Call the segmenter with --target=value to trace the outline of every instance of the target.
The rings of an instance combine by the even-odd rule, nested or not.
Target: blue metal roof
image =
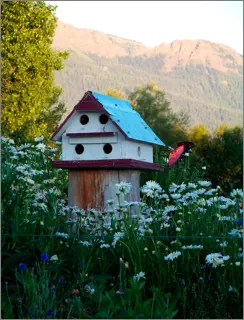
[[[106,111],[110,114],[111,118],[122,130],[129,138],[142,141],[148,143],[161,145],[166,146],[152,130],[141,117],[138,112],[133,109],[129,101],[116,98],[98,93],[92,91],[92,95],[101,103]]]

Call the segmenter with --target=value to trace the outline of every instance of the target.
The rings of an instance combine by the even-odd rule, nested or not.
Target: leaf
[[[3,314],[3,318],[6,319],[13,319],[14,317],[13,313],[13,309],[12,304],[4,302],[4,304],[2,301],[1,309]]]

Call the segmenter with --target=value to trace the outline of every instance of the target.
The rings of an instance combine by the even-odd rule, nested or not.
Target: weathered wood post
[[[140,201],[140,171],[138,170],[119,169],[113,168],[115,169],[96,169],[82,170],[78,169],[74,170],[69,170],[68,174],[69,178],[68,196],[70,205],[77,205],[78,207],[87,209],[88,207],[92,208],[96,208],[103,209],[106,205],[107,201],[111,199],[116,199],[116,191],[115,184],[118,184],[122,181],[130,182],[132,185],[131,191],[128,195],[128,201]]]
[[[62,142],[62,160],[57,160],[53,161],[53,167],[68,169],[68,197],[69,205],[75,205],[82,209],[94,208],[103,210],[108,200],[112,199],[116,199],[116,191],[115,184],[119,183],[123,181],[131,183],[132,188],[130,194],[128,194],[128,201],[140,201],[140,172],[143,170],[160,170],[163,166],[153,163],[153,144],[165,145],[161,140],[160,140],[132,107],[128,101],[119,99],[93,92],[88,91],[56,131],[51,139]]]

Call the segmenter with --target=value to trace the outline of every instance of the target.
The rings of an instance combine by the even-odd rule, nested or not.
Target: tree
[[[208,173],[211,180],[223,186],[229,191],[233,188],[242,188],[243,172],[243,128],[236,126],[237,127],[227,128],[227,127],[215,135],[214,135],[209,148],[209,153],[205,156],[206,162],[209,168]]]
[[[230,128],[225,124],[223,124],[211,135],[208,129],[203,125],[196,126],[188,131],[188,137],[194,144],[193,152],[191,160],[195,165],[197,167],[206,166],[206,178],[212,181],[214,185],[219,185],[224,188],[224,190],[229,192],[234,187],[242,188],[242,181],[243,163],[242,159],[243,155],[243,128],[237,126]]]
[[[193,147],[194,154],[199,155],[204,155],[208,152],[209,148],[209,144],[212,138],[209,130],[204,124],[200,124],[190,128],[187,132],[187,140],[188,140],[194,143],[194,149]],[[197,157],[197,162],[203,166],[205,166],[204,162],[205,160],[201,158]]]
[[[59,102],[59,97],[62,92],[62,88],[55,87],[53,93],[53,94],[49,101],[49,105],[48,108],[43,111],[40,115],[36,122],[37,126],[41,128],[45,126],[45,136],[49,138],[55,131],[63,116],[66,112],[66,108],[64,103],[63,102]]]
[[[143,87],[137,87],[135,91],[129,94],[129,98],[134,108],[139,112],[141,116],[155,132],[167,145],[171,145],[186,139],[186,135],[185,131],[188,123],[189,118],[184,112],[178,115],[171,110],[170,103],[167,98],[165,93],[154,83],[150,83]]]
[[[188,130],[187,135],[189,139],[190,140],[195,142],[196,143],[201,140],[202,140],[203,137],[208,137],[210,136],[210,132],[208,128],[203,124],[198,124],[200,125],[196,125]]]
[[[226,129],[228,129],[228,125],[225,123],[222,124],[218,127],[220,128],[215,129],[214,134],[216,136],[223,134]]]
[[[48,123],[43,121],[52,116],[52,123],[56,125],[59,114],[63,110],[60,105],[55,111],[52,107],[49,114],[50,103],[57,100],[62,90],[54,87],[54,71],[63,69],[62,61],[68,56],[68,52],[56,52],[51,47],[55,31],[57,19],[54,14],[56,8],[50,5],[46,5],[44,1],[4,1],[2,4],[2,19],[1,23],[2,35],[2,129],[3,135],[8,135],[19,140],[24,140],[33,136],[49,134]]]
[[[126,99],[126,97],[124,91],[121,89],[108,88],[105,92],[104,94],[110,96],[121,99]]]

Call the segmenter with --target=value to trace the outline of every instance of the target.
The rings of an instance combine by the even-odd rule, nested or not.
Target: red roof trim
[[[102,111],[102,109],[98,106],[97,105],[95,102],[82,102],[82,103],[77,105],[75,108],[76,110],[85,111]]]
[[[116,133],[114,132],[88,132],[86,133],[67,133],[66,135],[70,137],[94,137],[101,136],[105,137],[110,136],[115,136]]]
[[[128,159],[110,159],[106,160],[73,160],[66,161],[60,160],[56,160],[52,162],[52,167],[55,168],[73,169],[77,168],[84,169],[110,169],[108,168],[115,169],[130,169],[151,170],[158,171],[163,168],[163,165],[146,162],[138,160]]]

